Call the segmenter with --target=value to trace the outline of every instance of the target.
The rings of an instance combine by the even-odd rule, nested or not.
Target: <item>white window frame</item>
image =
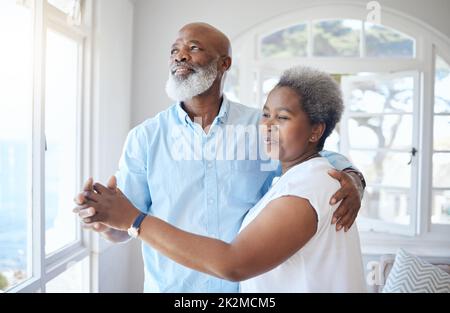
[[[361,116],[376,116],[391,115],[388,113],[355,113],[345,109],[341,121],[341,129],[342,133],[340,143],[340,152],[345,155],[349,155],[349,150],[362,151],[376,151],[383,150],[392,152],[411,153],[412,148],[418,149],[419,145],[419,120],[420,86],[419,73],[416,71],[408,71],[406,72],[396,72],[392,74],[388,74],[376,75],[377,78],[385,78],[390,79],[408,76],[413,78],[413,107],[411,113],[391,113],[394,115],[407,115],[412,117],[413,130],[411,134],[412,140],[410,149],[402,149],[394,148],[390,149],[382,148],[368,148],[350,147],[349,138],[350,134],[348,130],[348,122],[351,118]],[[418,166],[417,157],[411,155],[411,185],[408,192],[411,217],[411,221],[409,225],[401,225],[359,216],[358,221],[358,226],[360,231],[373,231],[373,229],[380,232],[413,236],[417,233],[417,220],[418,208],[416,199],[417,197],[417,184],[413,183],[417,181],[418,173]],[[399,188],[386,185],[372,186],[378,188],[397,189],[405,191],[409,188]],[[348,81],[358,80],[358,77],[346,77]],[[343,92],[346,96],[345,86]]]
[[[417,169],[417,176],[410,177],[416,191],[418,213],[412,216],[411,226],[406,235],[372,231],[360,231],[363,253],[371,254],[394,253],[399,246],[427,255],[450,256],[450,225],[441,225],[431,224],[431,192],[432,188],[431,171],[433,147],[432,140],[433,136],[435,52],[450,64],[450,39],[418,19],[383,6],[381,19],[382,25],[404,34],[415,40],[414,58],[374,58],[364,57],[366,51],[360,49],[360,58],[318,57],[278,58],[261,58],[259,46],[261,38],[279,30],[295,25],[315,20],[340,19],[354,19],[365,20],[368,14],[365,4],[353,3],[345,4],[320,4],[301,7],[296,11],[266,21],[232,39],[234,50],[239,52],[239,61],[235,65],[239,66],[240,99],[243,104],[259,107],[262,93],[262,82],[257,82],[257,96],[253,95],[253,75],[259,78],[261,73],[280,73],[285,69],[298,64],[310,66],[333,73],[355,74],[359,72],[373,72],[382,73],[419,71],[420,98],[415,102],[418,107],[414,114],[414,123],[419,126],[414,130],[414,144],[419,151],[413,162]],[[364,42],[360,39],[360,45],[364,48]],[[310,46],[307,54],[312,55]]]
[[[450,153],[450,150],[435,150],[433,144],[434,140],[434,116],[448,116],[450,119],[450,113],[434,113],[434,85],[435,75],[432,76],[433,82],[431,87],[432,91],[433,99],[433,105],[430,110],[431,115],[430,128],[429,130],[431,138],[433,138],[430,142],[430,146],[429,164],[432,164],[432,160],[434,153],[444,152],[446,153]],[[446,63],[450,65],[450,50],[445,50],[438,46],[433,45],[433,52],[432,65],[435,70],[436,66],[436,57],[438,56],[442,58]],[[427,194],[428,198],[425,200],[430,203],[429,208],[429,212],[430,218],[432,213],[432,208],[431,206],[433,194],[433,190],[439,191],[440,190],[450,190],[450,186],[446,188],[441,188],[433,187],[432,167],[428,174],[430,182],[429,185],[429,189],[427,190]],[[426,226],[429,231],[438,233],[445,232],[445,229],[450,227],[450,225],[432,224],[430,219]],[[433,75],[435,72],[433,70]]]
[[[93,0],[82,0],[83,14],[83,23],[79,26],[69,26],[67,22],[67,15],[51,5],[45,0],[35,0],[30,2],[34,19],[33,70],[33,95],[32,176],[32,211],[28,218],[28,248],[27,273],[32,274],[30,278],[8,290],[8,292],[45,292],[47,283],[65,271],[76,262],[80,261],[89,256],[91,241],[87,232],[82,230],[80,226],[77,227],[77,240],[49,255],[45,251],[45,124],[45,72],[46,55],[45,51],[47,28],[75,40],[79,44],[77,116],[77,165],[78,163],[76,185],[81,186],[81,177],[86,177],[91,170],[91,157],[89,153],[91,142],[91,101],[92,45]],[[90,282],[89,291],[93,288]],[[90,272],[85,274],[91,276]]]

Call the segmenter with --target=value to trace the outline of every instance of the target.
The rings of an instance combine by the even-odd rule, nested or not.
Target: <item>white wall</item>
[[[94,135],[92,147],[93,175],[96,180],[104,182],[116,171],[123,144],[130,127],[131,87],[133,32],[133,2],[126,0],[95,0],[95,23],[94,45],[93,104],[94,108],[93,125],[93,131]],[[92,255],[94,285],[92,290],[100,292],[142,292],[142,273],[143,267],[137,241],[118,245],[110,244],[94,235],[93,240],[94,253]]]
[[[170,46],[175,38],[179,28],[188,22],[201,21],[209,23],[224,31],[232,40],[245,31],[273,17],[294,11],[306,6],[324,3],[346,3],[350,1],[310,0],[228,0],[224,1],[212,0],[194,0],[190,1],[168,0],[136,0],[135,21],[134,32],[135,36],[134,47],[131,125],[133,126],[152,116],[168,107],[171,103],[165,94],[164,87],[168,72],[167,67]],[[450,20],[448,16],[450,12],[450,0],[378,0],[382,7],[393,9],[421,20],[450,37]],[[369,0],[353,0],[365,5]]]

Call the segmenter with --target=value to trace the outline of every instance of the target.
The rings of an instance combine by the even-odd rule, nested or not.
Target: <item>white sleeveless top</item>
[[[355,223],[348,232],[341,231],[336,232],[335,225],[331,225],[332,215],[338,204],[331,206],[329,202],[330,198],[340,187],[339,182],[330,177],[326,172],[332,168],[325,158],[318,157],[297,165],[289,170],[274,183],[272,187],[260,201],[249,211],[244,220],[241,229],[245,228],[264,208],[269,202],[279,197],[288,195],[297,196],[308,200],[317,213],[318,225],[316,234],[297,252],[282,264],[266,273],[241,282],[240,287],[240,292],[366,292],[359,236]]]

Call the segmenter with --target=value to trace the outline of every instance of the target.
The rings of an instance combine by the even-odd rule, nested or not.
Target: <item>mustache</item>
[[[194,72],[197,72],[197,67],[193,65],[183,61],[184,62],[177,62],[173,65],[170,68],[171,73],[174,74],[176,71],[177,70],[181,68],[185,68],[190,70]]]

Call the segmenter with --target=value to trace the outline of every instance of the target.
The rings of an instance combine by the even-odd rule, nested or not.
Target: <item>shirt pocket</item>
[[[260,162],[256,160],[236,160],[231,163],[230,179],[229,183],[230,191],[230,195],[234,200],[247,207],[256,203],[259,199],[259,192],[261,188],[260,169]]]

